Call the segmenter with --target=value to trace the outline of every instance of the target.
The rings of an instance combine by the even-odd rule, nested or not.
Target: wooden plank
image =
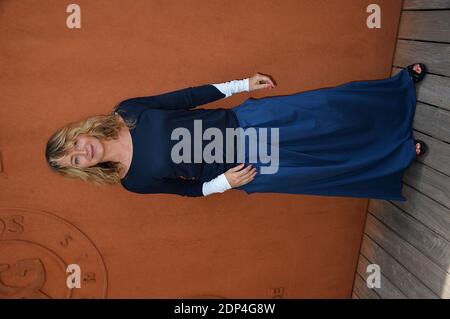
[[[403,182],[419,191],[448,208],[450,208],[450,189],[449,176],[441,173],[417,161],[414,161],[405,172],[403,176]]]
[[[352,295],[352,299],[360,299],[358,295],[357,295],[355,291],[353,291]]]
[[[444,10],[442,11],[403,11],[401,15],[398,38],[420,40],[444,42],[450,42],[450,24],[447,22],[450,21],[450,11]]]
[[[379,221],[371,214],[368,214],[366,222],[366,231],[367,235],[395,259],[403,265],[407,270],[418,278],[436,294],[442,298],[450,298],[450,278],[449,274],[440,268],[413,246],[408,243]]]
[[[450,242],[450,209],[440,204],[405,184],[404,183],[402,193],[408,200],[404,202],[399,201],[395,201],[394,204],[402,209],[409,215],[420,221],[429,228]]]
[[[438,295],[434,293],[417,278],[398,262],[381,247],[368,236],[364,235],[360,253],[365,256],[369,262],[378,264],[379,265],[384,276],[394,285],[406,296],[413,299],[439,299]]]
[[[382,269],[380,269],[381,273],[380,280],[380,288],[368,288],[375,290],[378,295],[383,299],[406,299],[407,297],[385,277],[382,273]],[[369,275],[367,272],[367,266],[374,263],[368,261],[363,255],[360,255],[358,265],[357,272],[366,282]]]
[[[431,74],[427,74],[424,80],[416,84],[415,83],[417,99],[418,101],[433,105],[450,111],[450,78],[442,76]],[[396,75],[396,74],[402,70],[402,68],[393,67],[392,70],[392,76]]]
[[[446,143],[422,133],[415,130],[414,129],[413,134],[414,138],[420,140],[424,141],[428,146],[428,150],[426,155],[417,157],[416,161],[425,164],[430,167],[442,173],[450,176],[450,144]]]
[[[417,100],[423,102],[445,109],[450,111],[450,78],[442,76],[431,74],[427,74],[424,79],[420,82],[416,84],[416,92]]]
[[[436,43],[416,41],[398,39],[397,42],[393,65],[399,67],[405,67],[413,63],[422,62],[426,64],[429,72],[431,73],[450,76],[450,59],[448,58],[450,55],[450,44]]]
[[[450,0],[425,0],[427,1],[421,0],[404,0],[403,5],[403,10],[408,9],[450,9]]]
[[[422,102],[417,102],[416,106],[416,110],[413,122],[413,128],[419,131],[427,134],[432,136],[437,139],[450,143],[450,112],[447,110],[421,103]]]
[[[355,277],[354,287],[354,291],[357,293],[361,300],[362,299],[380,299],[380,298],[373,290],[368,288],[366,283],[364,279],[358,274],[356,274]]]
[[[416,220],[388,201],[380,200],[373,200],[369,202],[368,211],[384,224],[386,225],[404,240],[413,246],[430,259],[444,271],[447,272],[450,265],[450,243],[440,235],[434,232],[424,225]]]

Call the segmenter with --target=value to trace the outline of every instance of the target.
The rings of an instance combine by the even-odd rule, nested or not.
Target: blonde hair
[[[134,128],[136,124],[136,120],[123,119],[125,123],[121,122],[116,113],[117,105],[110,114],[93,116],[80,121],[71,123],[57,130],[48,140],[45,153],[47,162],[51,169],[61,175],[67,177],[95,183],[96,184],[116,184],[120,183],[120,170],[125,168],[118,162],[103,162],[93,166],[85,168],[77,168],[72,166],[62,167],[56,161],[67,154],[71,147],[73,147],[75,139],[78,135],[83,134],[95,137],[101,140],[105,140],[118,139],[121,128],[125,125],[130,129]]]

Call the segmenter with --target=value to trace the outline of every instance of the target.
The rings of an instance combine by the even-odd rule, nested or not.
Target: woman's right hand
[[[252,164],[249,165],[245,168],[243,168],[244,164],[243,163],[230,169],[224,173],[224,174],[228,181],[231,187],[238,187],[246,184],[252,181],[257,173],[255,168],[252,169]]]

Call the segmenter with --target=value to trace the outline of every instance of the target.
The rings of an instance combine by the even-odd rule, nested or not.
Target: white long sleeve
[[[224,173],[215,178],[208,182],[204,182],[202,186],[202,191],[204,196],[210,195],[210,194],[219,192],[221,193],[227,190],[232,188],[227,179]]]
[[[238,80],[234,80],[226,82],[212,84],[224,94],[226,95],[226,98],[232,95],[233,94],[243,92],[249,92],[249,78],[244,78],[246,79]]]

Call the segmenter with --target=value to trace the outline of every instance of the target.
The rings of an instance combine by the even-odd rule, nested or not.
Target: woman
[[[127,190],[137,193],[169,193],[187,196],[205,196],[232,188],[241,189],[248,193],[269,192],[374,198],[406,201],[401,194],[403,174],[416,157],[425,153],[426,143],[412,139],[412,123],[415,111],[416,96],[414,84],[422,80],[426,73],[425,65],[417,62],[388,79],[350,82],[335,87],[318,89],[284,96],[275,96],[259,99],[248,99],[242,104],[231,109],[191,109],[240,92],[276,87],[271,78],[259,73],[250,78],[222,83],[203,85],[153,96],[131,98],[120,102],[110,114],[97,116],[63,127],[50,137],[46,147],[47,162],[53,170],[63,175],[97,183],[121,184]],[[227,129],[246,131],[252,128],[258,132],[269,129],[271,138],[277,135],[277,140],[260,139],[258,148],[264,147],[276,152],[277,164],[272,173],[261,174],[267,161],[254,157],[250,150],[255,141],[244,134],[236,135],[223,146],[214,150],[215,161],[198,159],[198,154],[206,154],[207,142],[196,145],[197,125],[200,121],[204,133],[214,131],[226,136]],[[184,148],[180,149],[181,133],[188,133],[187,142],[183,141]],[[196,154],[190,153],[192,144]]]

